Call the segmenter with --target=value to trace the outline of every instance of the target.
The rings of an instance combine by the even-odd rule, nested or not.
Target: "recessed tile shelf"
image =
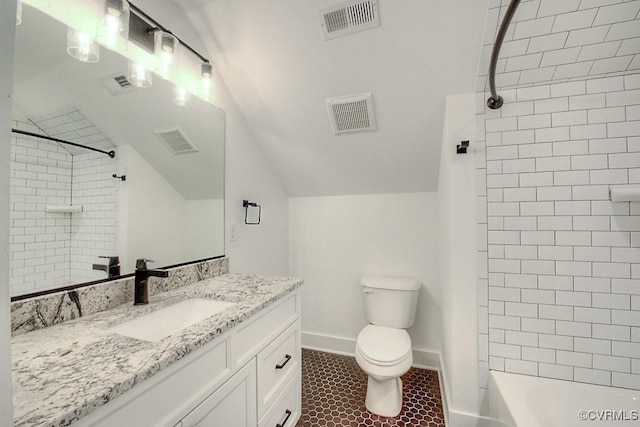
[[[612,202],[619,202],[640,201],[640,185],[624,185],[620,186],[614,186],[610,187],[610,198]]]
[[[72,206],[68,205],[47,205],[45,209],[47,213],[79,213],[83,211],[83,206],[81,205],[76,205]]]

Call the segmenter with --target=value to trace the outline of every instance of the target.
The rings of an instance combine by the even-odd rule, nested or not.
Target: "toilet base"
[[[369,375],[365,404],[368,411],[374,414],[386,417],[395,417],[401,412],[402,406],[402,381],[399,377],[383,381],[377,381]]]

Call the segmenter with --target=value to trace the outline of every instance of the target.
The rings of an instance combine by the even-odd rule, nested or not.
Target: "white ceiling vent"
[[[327,99],[326,102],[332,126],[335,134],[337,135],[345,133],[371,131],[376,131],[376,125],[375,112],[373,106],[372,94],[370,93]]]
[[[319,10],[319,17],[324,39],[327,40],[361,31],[379,26],[380,24],[377,6],[377,0],[348,0]]]
[[[113,74],[107,76],[102,79],[103,84],[112,95],[119,95],[137,90],[138,88],[132,84],[122,72]]]
[[[157,136],[158,136],[174,155],[175,155],[199,151],[192,142],[186,135],[178,125],[166,128],[158,129],[154,130]]]

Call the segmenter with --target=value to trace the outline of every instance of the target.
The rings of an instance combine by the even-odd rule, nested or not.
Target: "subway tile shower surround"
[[[71,205],[72,155],[57,144],[37,140],[33,137],[19,136],[12,139],[10,171],[11,176],[10,199],[11,206],[10,229],[10,284],[14,293],[27,293],[36,290],[39,282],[47,281],[52,286],[64,286],[69,285],[71,244],[71,216],[67,213],[49,214],[45,212],[45,205]],[[22,122],[14,122],[12,127],[31,132],[39,132],[35,126]]]
[[[640,0],[523,0],[507,31],[497,68],[496,83],[506,101],[501,110],[486,109],[489,60],[496,33],[510,1],[490,0],[476,87],[476,157],[478,209],[478,340],[480,400],[484,401],[489,369],[574,381],[636,389],[640,387],[640,203],[610,203],[609,185],[640,184]]]
[[[506,101],[502,109],[484,111],[485,94],[477,96],[479,122],[484,119],[486,139],[486,221],[487,286],[483,313],[489,341],[487,359],[490,369],[640,390],[640,202],[610,202],[609,185],[640,184],[640,73],[596,79],[543,85],[501,92]]]
[[[110,177],[116,172],[117,162],[104,155],[83,150],[69,151],[58,144],[23,135],[14,135],[12,139],[10,196],[11,208],[11,230],[10,243],[11,265],[10,282],[13,295],[28,293],[44,289],[106,278],[104,272],[91,270],[91,265],[101,256],[114,254],[118,245],[116,236],[117,218],[117,192],[116,181]],[[47,126],[48,120],[39,121],[39,126],[46,128],[47,135],[77,140],[78,133],[89,136],[99,143],[111,142],[96,127],[90,124],[73,108],[66,108],[50,120],[61,124],[66,133],[56,132],[56,128]],[[68,205],[83,206],[82,214],[58,213],[46,212],[47,205]],[[35,133],[44,133],[39,127],[27,122],[13,121],[14,128]]]
[[[522,0],[507,31],[497,64],[496,83],[498,87],[520,87],[565,79],[583,79],[592,77],[640,70],[640,25],[637,19],[640,11],[640,1],[604,0]],[[494,31],[503,20],[509,0],[490,0],[486,23],[489,33],[485,36],[477,88],[485,87],[490,56],[495,38]]]

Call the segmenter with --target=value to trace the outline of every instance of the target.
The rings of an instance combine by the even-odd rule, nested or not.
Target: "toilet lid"
[[[362,355],[374,362],[378,362],[386,364],[405,358],[411,350],[411,343],[410,338],[406,330],[372,325],[367,325],[360,333],[357,339],[357,343]]]

